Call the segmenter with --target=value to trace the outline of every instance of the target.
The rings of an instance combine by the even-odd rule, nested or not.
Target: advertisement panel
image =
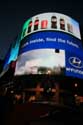
[[[83,49],[82,45],[81,40],[78,39],[68,34],[66,34],[62,32],[45,31],[44,31],[40,32],[38,32],[30,35],[25,38],[25,39],[21,41],[20,50],[20,54],[30,50],[41,48],[55,48],[68,50],[76,52],[75,51],[81,50]]]
[[[23,26],[21,33],[19,35],[16,40],[12,45],[5,60],[4,67],[4,71],[5,71],[11,62],[17,60],[16,65],[15,72],[14,76],[19,75],[39,74],[48,74],[59,75],[70,76],[74,77],[83,78],[83,58],[82,54],[83,52],[83,48],[80,34],[79,23],[73,19],[63,14],[55,13],[45,13],[43,14],[37,15],[27,20]]]
[[[74,77],[83,78],[83,68],[79,69],[79,68],[74,66],[73,69],[76,71],[72,71],[72,74],[71,72],[72,68],[70,68],[74,65],[71,65],[71,63],[72,57],[76,57],[76,61],[79,58],[82,62],[83,60],[83,55],[82,57],[83,49],[80,40],[68,34],[66,34],[62,32],[44,31],[40,32],[38,32],[30,35],[23,40],[22,39],[21,43],[18,60],[17,61],[15,72],[15,75],[35,74],[50,74],[59,75],[70,76]],[[77,71],[78,70],[80,71]],[[80,72],[82,73],[79,73]]]
[[[15,75],[21,75],[40,74],[38,75],[42,74],[59,75],[75,77],[83,79],[83,57],[80,52],[78,54],[63,50],[59,49],[53,49],[49,48],[51,49],[45,48],[47,49],[43,48],[45,49],[37,49],[28,51],[24,53],[19,56],[16,64]]]
[[[0,75],[1,78],[7,71],[8,71],[10,67],[10,63],[13,61],[16,61],[18,56],[20,44],[21,40],[20,42],[20,33],[15,39],[15,41],[11,44],[6,56],[4,60],[3,69]],[[12,63],[12,65],[13,65],[13,64]]]
[[[12,61],[16,61],[16,60],[18,56],[20,44],[20,36],[18,36],[18,38],[17,36],[15,40],[11,45],[5,58],[3,69],[3,70],[7,69],[5,68],[8,67],[11,62]]]
[[[27,51],[27,52],[22,54],[22,55],[19,56],[16,66],[15,75],[33,74],[59,74],[63,75],[65,72],[65,52],[64,50],[54,49],[37,49],[35,50]]]
[[[79,23],[73,19],[63,14],[55,13],[42,13],[44,14],[40,14],[33,17],[27,20],[23,26],[22,30],[21,39],[21,40],[28,35],[35,32],[42,31],[50,30],[53,31],[61,31],[72,35],[79,39],[81,39],[80,32]]]
[[[71,76],[81,78],[83,79],[83,58],[82,53],[78,52],[80,53],[76,52],[78,53],[71,53],[67,51],[66,54],[66,58],[65,56],[66,62],[66,76]]]

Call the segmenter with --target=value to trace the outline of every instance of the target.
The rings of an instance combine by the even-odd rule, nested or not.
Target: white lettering
[[[58,38],[58,42],[65,43],[66,41],[64,39]]]
[[[51,38],[47,37],[46,40],[47,41],[51,41],[56,42],[56,38]]]
[[[29,42],[30,44],[38,42],[44,42],[44,39],[40,38],[38,39],[32,40]]]
[[[76,73],[83,75],[83,71],[77,69],[71,68],[66,67],[66,71]]]
[[[67,44],[74,46],[74,47],[79,48],[79,46],[71,41],[67,40]]]

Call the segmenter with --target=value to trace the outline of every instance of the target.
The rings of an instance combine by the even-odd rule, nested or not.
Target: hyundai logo
[[[83,68],[83,62],[81,61],[82,60],[76,57],[70,57],[69,60],[69,62],[73,67],[78,68]]]

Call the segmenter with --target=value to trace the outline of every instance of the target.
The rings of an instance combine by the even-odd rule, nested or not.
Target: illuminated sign
[[[78,22],[71,18],[65,15],[56,13],[46,13],[38,15],[37,15],[27,20],[23,26],[22,30],[19,36],[16,41],[16,43],[12,44],[10,51],[8,54],[5,65],[3,66],[5,67],[9,65],[11,61],[13,61],[17,59],[15,71],[15,76],[18,75],[25,75],[34,74],[48,74],[70,76],[74,77],[83,78],[83,55],[82,57],[83,50],[80,33],[79,24]]]
[[[21,42],[20,54],[30,50],[42,48],[54,48],[67,50],[71,51],[75,51],[73,52],[77,51],[80,52],[77,50],[81,50],[83,49],[82,45],[81,40],[78,39],[68,34],[66,34],[62,32],[56,31],[57,32],[49,31],[41,31],[43,32],[38,32],[30,35],[28,36],[23,40]]]
[[[58,75],[71,76],[81,78],[83,78],[83,58],[81,55],[82,52],[83,54],[83,49],[82,47],[81,40],[78,39],[71,35],[63,33],[64,32],[56,31],[41,31],[43,32],[38,32],[31,34],[21,41],[20,49],[19,54],[19,56],[16,64],[15,75],[34,74],[53,74]]]
[[[82,60],[77,57],[70,57],[69,60],[69,62],[73,67],[81,69],[82,67],[83,69],[83,60]]]
[[[3,69],[7,69],[5,68],[9,66],[8,65],[12,62],[10,61],[16,61],[16,60],[18,56],[19,49],[20,45],[20,34],[16,39],[11,45],[8,52],[6,57],[5,60]]]
[[[80,50],[78,54],[76,53],[70,52],[65,50],[59,49],[47,48],[43,48],[41,49],[37,49],[26,51],[26,52],[21,54],[20,56],[19,54],[18,60],[16,64],[15,75],[23,75],[28,74],[26,75],[33,74],[40,74],[38,75],[42,74],[59,75],[70,76],[74,77],[81,78],[83,79],[83,56],[81,56]]]
[[[42,13],[44,14],[40,14],[33,17],[27,20],[23,26],[22,30],[21,39],[21,40],[28,35],[35,32],[42,31],[50,30],[53,31],[61,31],[72,35],[79,39],[81,39],[79,25],[79,23],[73,19],[63,14],[55,13]]]
[[[83,52],[78,51],[80,52],[78,53],[79,52],[75,53],[77,52],[73,53],[68,51],[67,50],[65,55],[66,63],[66,76],[71,76],[81,78],[83,79],[83,57],[81,53],[83,53]]]
[[[63,75],[65,72],[65,52],[64,50],[54,49],[35,49],[37,50],[26,51],[28,52],[24,53],[18,57],[18,60],[16,66],[15,75],[30,74],[54,74],[61,75],[59,74]]]

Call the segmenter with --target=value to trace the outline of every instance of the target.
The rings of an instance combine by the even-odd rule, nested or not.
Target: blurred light
[[[74,97],[77,97],[79,95],[75,94]]]
[[[13,89],[11,92],[12,93],[14,93]]]
[[[76,87],[78,87],[78,84],[76,83],[73,85]]]
[[[48,69],[47,74],[51,74],[51,71],[49,70]]]

